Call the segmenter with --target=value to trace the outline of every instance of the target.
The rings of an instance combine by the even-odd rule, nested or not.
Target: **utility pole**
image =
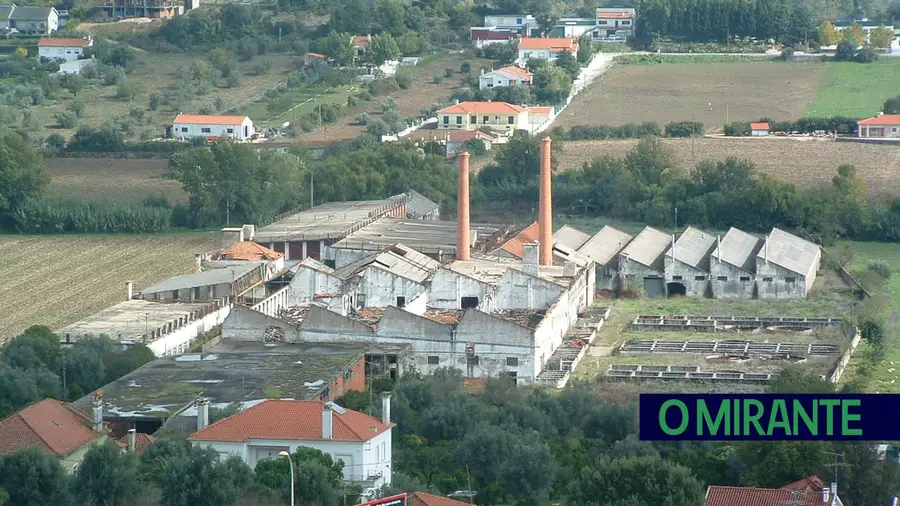
[[[692,158],[692,162],[695,161],[695,139],[697,132],[693,130],[696,123],[696,116],[695,112],[692,112],[692,129],[691,142]],[[676,225],[677,227],[677,222]]]
[[[469,467],[467,463],[466,465],[467,481],[468,486],[469,498],[469,503],[473,505],[473,499],[474,497],[472,493],[471,495],[472,490],[471,483],[471,479],[469,471]]]
[[[314,207],[314,171],[311,167],[310,172],[310,208]]]
[[[678,228],[677,211],[677,207],[675,207],[674,210],[675,223],[675,227],[676,229]]]
[[[838,484],[838,469],[842,467],[854,467],[850,464],[844,463],[844,452],[838,453],[824,451],[825,455],[830,455],[834,457],[834,462],[832,463],[825,464],[826,467],[834,467],[834,478],[833,482]]]

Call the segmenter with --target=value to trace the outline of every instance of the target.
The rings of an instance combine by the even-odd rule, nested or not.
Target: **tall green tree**
[[[704,490],[701,484],[687,468],[668,462],[657,456],[634,457],[613,459],[602,455],[592,466],[582,469],[578,477],[572,484],[566,495],[566,504],[570,506],[590,506],[598,503],[598,498],[602,498],[602,504],[618,506],[633,506],[659,503],[664,500],[664,504],[671,506],[697,506],[703,503]]]
[[[397,60],[399,57],[399,49],[396,41],[390,33],[384,33],[373,38],[369,48],[372,60],[376,65],[380,65],[387,61]]]
[[[51,456],[43,455],[38,448],[32,447],[0,458],[0,489],[5,490],[8,497],[7,504],[19,506],[67,506],[73,503],[69,489],[70,483],[70,478],[61,467],[58,458]]]
[[[223,461],[219,461],[219,454],[214,449],[190,447],[184,453],[171,456],[158,474],[155,481],[161,492],[163,503],[169,506],[229,506],[235,504],[241,495],[253,481],[253,472],[239,457],[233,456]]]
[[[348,65],[352,63],[355,55],[355,49],[352,44],[351,34],[345,32],[331,31],[327,36],[317,41],[316,46],[319,51],[327,56],[334,59],[337,64],[342,65]]]
[[[39,198],[51,180],[42,158],[37,149],[32,146],[18,133],[9,132],[0,137],[0,215],[11,212],[30,200]]]
[[[85,455],[76,473],[73,487],[75,495],[80,504],[96,506],[115,506],[129,504],[141,493],[142,485],[138,473],[137,460],[133,453],[124,452],[111,441],[105,441],[90,448]]]
[[[294,473],[295,484],[294,485],[295,499],[298,503],[316,506],[338,506],[342,504],[345,486],[342,480],[344,474],[342,461],[334,461],[330,455],[313,448],[299,447],[290,457],[295,466]],[[289,463],[283,458],[259,461],[255,470],[257,482],[269,488],[279,490],[285,499],[290,500],[290,472]],[[358,495],[361,490],[352,490],[351,495]],[[351,502],[355,497],[349,497]]]

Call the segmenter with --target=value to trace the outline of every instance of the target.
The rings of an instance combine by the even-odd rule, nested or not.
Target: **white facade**
[[[9,26],[16,29],[22,34],[49,34],[59,29],[59,13],[55,8],[51,7],[47,9],[37,7],[15,6],[10,16]]]
[[[631,8],[597,8],[596,15],[596,27],[592,33],[594,39],[605,40],[618,40],[625,41],[629,39],[633,36],[635,30],[634,26],[636,15],[635,9]]]
[[[216,137],[228,137],[237,140],[248,140],[254,135],[254,127],[252,122],[249,117],[244,117],[242,121],[226,123],[202,122],[177,122],[173,124],[172,133],[172,137],[177,138],[184,139]]]
[[[499,70],[486,73],[479,76],[479,89],[485,89],[506,86],[517,86],[530,84],[531,82],[528,78],[500,69]]]
[[[90,41],[86,45],[77,43],[63,46],[43,46],[39,44],[39,58],[44,58],[52,60],[62,60],[69,62],[80,59],[85,52],[87,47],[92,47],[94,42]]]
[[[517,31],[518,33],[526,36],[530,35],[531,29],[536,28],[538,24],[534,17],[530,15],[525,15],[508,14],[504,15],[489,15],[485,16],[484,23],[484,27],[495,27],[501,29],[508,29]]]

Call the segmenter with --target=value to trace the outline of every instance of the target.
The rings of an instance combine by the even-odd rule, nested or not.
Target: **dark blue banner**
[[[722,441],[753,440],[856,440],[867,441],[900,440],[900,395],[891,394],[640,394],[640,439],[649,441],[670,440],[699,440]]]

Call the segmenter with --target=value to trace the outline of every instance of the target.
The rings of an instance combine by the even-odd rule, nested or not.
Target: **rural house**
[[[633,36],[635,30],[634,26],[636,13],[635,9],[631,8],[597,8],[596,13],[596,29],[592,32],[594,40],[616,40],[624,42]]]
[[[769,123],[765,122],[755,122],[750,124],[750,130],[751,136],[768,136],[770,131],[770,127]]]
[[[763,245],[756,257],[757,290],[759,299],[772,298],[801,298],[806,297],[815,280],[821,257],[821,248],[815,244],[788,233],[775,227],[763,241]]]
[[[666,292],[668,296],[679,295],[706,297],[709,284],[709,256],[716,244],[716,236],[689,226],[676,240],[673,234],[672,245],[667,252],[665,258]]]
[[[479,78],[479,89],[485,89],[506,86],[510,86],[531,85],[533,76],[531,72],[514,65],[509,66],[486,73],[482,73]]]
[[[201,428],[205,421],[197,424],[199,430],[188,438],[194,446],[212,447],[224,458],[237,455],[252,468],[261,460],[279,459],[281,452],[293,453],[300,447],[317,449],[344,463],[344,480],[362,484],[364,494],[392,484],[392,448],[391,431],[395,424],[390,422],[390,395],[382,396],[382,416],[381,420],[362,413],[344,408],[332,402],[269,399],[229,417]]]
[[[9,18],[9,27],[17,29],[22,34],[40,34],[44,35],[52,33],[59,29],[59,12],[53,7],[34,7],[16,6],[13,4],[12,12]]]
[[[508,30],[522,36],[530,36],[531,30],[538,27],[538,23],[534,16],[530,15],[503,14],[501,15],[486,15],[484,18],[484,26],[499,30]]]
[[[704,506],[769,506],[780,505],[805,506],[844,506],[837,493],[837,484],[825,485],[816,475],[776,489],[724,486],[708,486]]]
[[[438,129],[476,130],[481,127],[489,127],[494,130],[511,133],[516,130],[527,130],[530,125],[526,108],[502,102],[480,102],[468,101],[455,104],[437,111],[438,123]]]
[[[578,43],[576,39],[569,37],[562,38],[534,37],[521,38],[519,42],[517,63],[526,64],[529,59],[542,59],[550,61],[555,61],[559,55],[564,52],[568,52],[574,54],[578,49]]]
[[[619,267],[621,283],[624,290],[641,293],[650,298],[665,297],[665,262],[663,257],[671,242],[671,236],[648,226],[623,250],[619,254]]]
[[[205,138],[209,140],[215,140],[221,137],[226,137],[241,141],[250,140],[254,133],[253,123],[249,117],[243,116],[208,115],[178,114],[174,121],[171,133],[172,137],[187,140],[195,138]]]
[[[560,18],[553,29],[552,28],[548,34],[549,37],[570,37],[578,39],[587,33],[591,33],[596,27],[596,20],[592,18]]]
[[[30,405],[0,421],[0,455],[9,455],[30,447],[37,447],[43,454],[59,458],[63,468],[70,473],[75,471],[89,448],[93,445],[106,439],[102,419],[97,423],[77,412],[67,403],[48,398]]]
[[[42,38],[38,43],[38,55],[40,59],[55,60],[62,60],[68,62],[80,59],[86,54],[88,48],[93,46],[93,42],[90,38],[86,39],[82,38]]]
[[[491,150],[497,138],[479,130],[473,131],[458,131],[446,133],[444,140],[446,147],[446,153],[448,158],[458,155],[469,150],[471,141],[480,141],[484,147],[486,151]]]
[[[508,43],[519,38],[519,34],[511,30],[495,29],[488,27],[472,27],[470,30],[470,37],[475,47],[482,48],[489,45],[499,43]]]
[[[355,51],[355,58],[364,58],[366,53],[367,52],[372,40],[371,34],[363,36],[351,36],[351,44]]]
[[[596,290],[607,290],[616,293],[621,289],[618,273],[619,263],[619,254],[629,243],[634,237],[607,225],[578,248],[578,252],[584,255],[594,262],[596,267]]]
[[[756,277],[755,272],[756,256],[762,246],[762,239],[732,227],[724,237],[717,240],[717,246],[710,258],[710,274],[713,297],[717,299],[750,299],[755,297]]]
[[[114,18],[152,18],[167,19],[184,14],[185,11],[190,11],[199,7],[201,0],[106,0],[105,5],[102,7],[108,16]]]
[[[857,121],[858,129],[857,136],[864,138],[900,138],[900,114],[885,114],[880,112],[874,117]]]

